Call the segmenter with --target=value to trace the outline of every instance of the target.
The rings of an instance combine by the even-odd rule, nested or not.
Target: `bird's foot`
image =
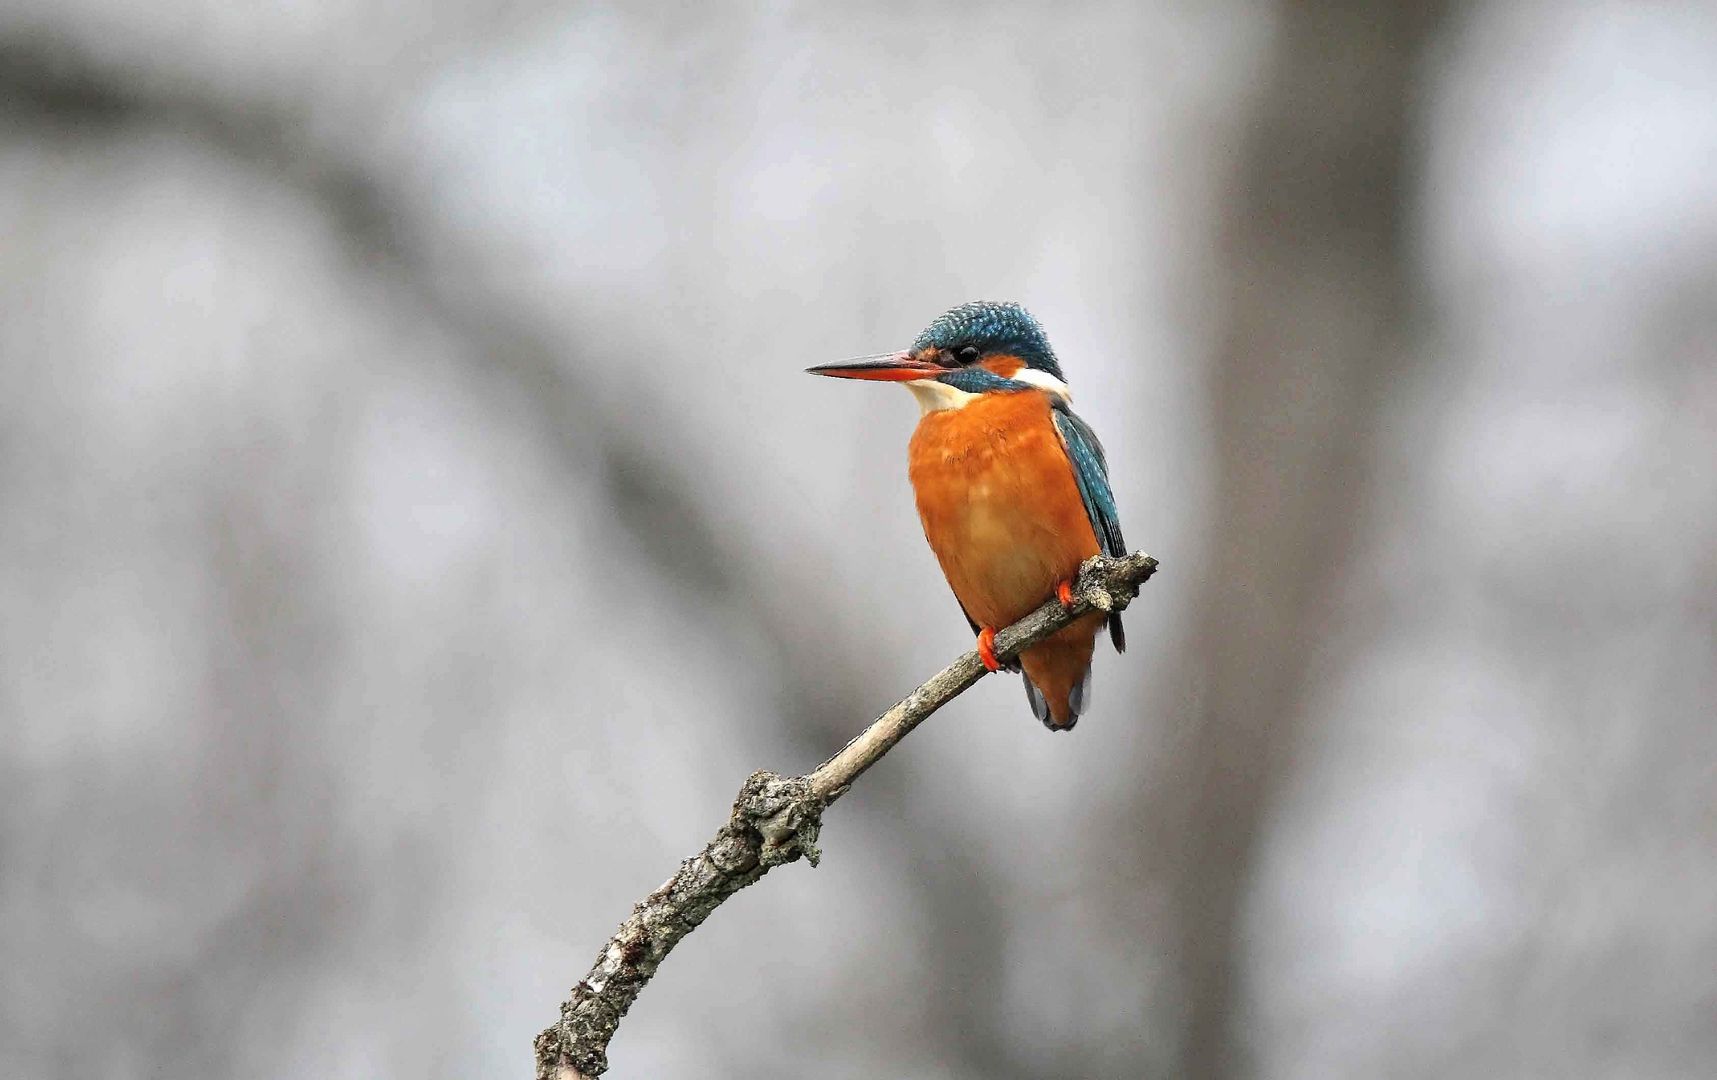
[[[994,648],[995,630],[991,627],[983,627],[977,636],[976,647],[981,661],[989,672],[998,672],[1002,666],[995,654]]]
[[[1058,583],[1056,589],[1056,598],[1064,609],[1072,609],[1076,603],[1073,579],[1067,579]]]

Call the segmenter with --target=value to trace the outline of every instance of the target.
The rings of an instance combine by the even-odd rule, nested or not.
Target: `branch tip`
[[[764,769],[754,773],[743,783],[727,821],[701,852],[684,861],[670,879],[638,903],[561,1008],[560,1019],[535,1039],[537,1080],[593,1080],[607,1070],[606,1048],[623,1016],[673,947],[730,896],[776,866],[803,858],[815,867],[822,815],[861,775],[914,727],[987,674],[975,653],[966,653],[888,710],[842,749],[807,775],[786,777]],[[1157,568],[1157,560],[1140,552],[1120,557],[1093,556],[1080,566],[1072,609],[1053,599],[996,635],[996,654],[1010,658],[1093,610],[1110,612],[1125,609]]]

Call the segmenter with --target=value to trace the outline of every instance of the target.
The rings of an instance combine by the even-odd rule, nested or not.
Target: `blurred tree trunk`
[[[1240,1024],[1241,911],[1279,784],[1288,773],[1308,689],[1314,686],[1330,603],[1358,529],[1366,517],[1374,437],[1388,389],[1411,362],[1406,323],[1415,289],[1407,245],[1412,168],[1420,140],[1418,96],[1426,49],[1444,13],[1442,4],[1291,3],[1282,6],[1272,70],[1264,79],[1241,151],[1225,241],[1230,293],[1210,385],[1217,484],[1209,543],[1208,596],[1193,645],[1200,706],[1186,735],[1182,842],[1175,874],[1186,1023],[1182,1075],[1210,1078],[1250,1072]]]

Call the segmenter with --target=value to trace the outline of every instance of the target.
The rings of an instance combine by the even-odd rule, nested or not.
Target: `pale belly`
[[[1072,577],[1083,560],[1098,551],[1097,543],[1046,404],[1034,393],[977,402],[967,408],[924,416],[909,449],[909,469],[925,534],[962,606],[979,624],[1000,627],[1015,621],[1052,595],[1058,581]]]

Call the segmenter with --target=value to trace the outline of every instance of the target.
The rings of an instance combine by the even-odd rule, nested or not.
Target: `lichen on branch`
[[[754,772],[743,784],[726,823],[699,853],[683,861],[670,879],[638,903],[561,1006],[561,1018],[535,1038],[537,1080],[587,1080],[607,1071],[606,1049],[624,1015],[670,951],[728,898],[776,866],[804,858],[815,866],[821,854],[816,844],[824,810],[848,791],[852,783],[922,721],[988,673],[975,651],[963,655],[883,714],[842,749],[806,776],[784,777],[769,771]],[[1158,566],[1152,556],[1136,553],[1119,558],[1093,557],[1081,565],[1072,608],[1052,600],[995,636],[997,658],[1009,659],[1090,611],[1124,610]]]

